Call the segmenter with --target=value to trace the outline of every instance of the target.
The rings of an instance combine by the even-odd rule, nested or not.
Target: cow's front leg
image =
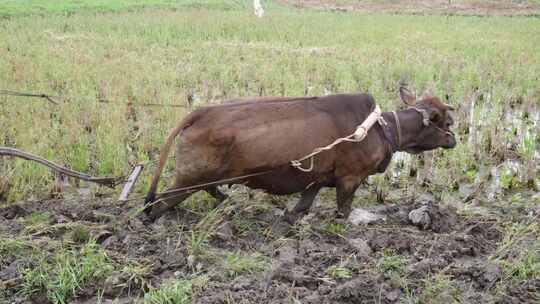
[[[291,224],[294,224],[297,220],[308,212],[311,207],[316,196],[321,188],[321,186],[317,185],[312,185],[302,192],[301,198],[295,206],[292,211],[286,210],[284,217],[285,220]]]
[[[351,207],[354,194],[360,183],[362,179],[357,177],[351,176],[353,177],[345,177],[341,179],[337,182],[336,188],[337,204],[337,217],[347,219],[351,212]]]

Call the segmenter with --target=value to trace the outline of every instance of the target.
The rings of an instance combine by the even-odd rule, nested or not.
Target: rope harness
[[[360,142],[364,140],[372,126],[377,122],[382,125],[386,125],[387,124],[383,117],[382,117],[380,108],[377,104],[374,110],[366,119],[360,126],[358,126],[355,132],[345,137],[339,138],[327,146],[321,147],[315,149],[309,154],[301,158],[290,162],[291,166],[303,172],[311,172],[314,167],[314,156],[324,151],[329,150],[333,148],[337,145],[343,142]],[[310,160],[310,164],[309,168],[302,168],[302,161],[309,159]]]

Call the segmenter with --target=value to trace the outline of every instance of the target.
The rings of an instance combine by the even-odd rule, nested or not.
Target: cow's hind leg
[[[173,209],[177,205],[181,203],[195,192],[186,192],[184,193],[172,194],[168,197],[163,198],[154,202],[151,206],[148,206],[145,210],[150,220],[154,221],[163,215],[166,211]],[[218,204],[224,201],[227,197],[227,195],[223,193],[215,186],[204,189],[219,202]],[[170,189],[173,190],[174,188]]]
[[[144,211],[146,214],[148,219],[153,222],[160,217],[167,211],[173,209],[177,205],[181,203],[190,196],[193,192],[186,191],[188,192],[171,193],[167,194],[163,197],[147,204]],[[181,174],[177,173],[174,184],[175,185],[166,190],[169,191],[181,188],[190,185],[190,181]],[[178,173],[182,171],[177,170]]]
[[[303,191],[300,199],[291,212],[286,211],[284,217],[285,220],[291,224],[294,224],[297,220],[308,212],[312,205],[316,196],[321,188],[321,186],[316,185],[312,185],[312,186]]]
[[[171,194],[170,196],[157,200],[146,207],[145,211],[150,221],[154,221],[163,215],[166,211],[173,209],[177,205],[181,203],[190,196],[194,192],[184,192],[186,193]]]

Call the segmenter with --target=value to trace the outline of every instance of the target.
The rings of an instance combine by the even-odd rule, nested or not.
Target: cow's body
[[[316,156],[313,172],[305,173],[290,166],[290,161],[310,153],[314,148],[327,145],[337,138],[351,134],[373,109],[375,104],[369,95],[336,95],[319,98],[303,98],[285,101],[266,101],[210,107],[192,113],[197,119],[181,132],[179,144],[177,148],[177,177],[182,185],[199,184],[273,169],[277,171],[249,179],[247,185],[253,188],[260,188],[274,194],[289,194],[303,191],[310,183],[317,182],[333,186],[336,177],[350,171],[356,174],[367,169],[372,173],[385,156],[385,146],[376,132],[371,132],[362,143],[343,143],[328,151]]]
[[[345,142],[315,156],[313,171],[303,172],[289,165],[291,161],[310,153],[315,148],[328,145],[336,139],[351,134],[376,107],[372,96],[365,94],[341,94],[332,96],[301,98],[272,98],[227,104],[199,109],[188,115],[169,137],[168,146],[177,135],[179,140],[176,152],[176,180],[173,189],[227,179],[258,172],[270,172],[242,180],[243,184],[275,194],[288,194],[302,192],[302,199],[295,209],[295,213],[306,212],[321,187],[337,187],[338,211],[348,217],[353,193],[362,181],[371,174],[384,171],[392,155],[392,132],[385,134],[381,125],[375,124],[361,143]],[[187,194],[165,199],[165,203],[153,207],[150,213],[154,219],[165,210],[186,198]],[[217,198],[223,199],[223,195],[214,186],[206,189]],[[155,191],[161,168],[154,178],[151,194]],[[162,152],[160,167],[164,165],[168,149]],[[385,117],[392,121],[389,113],[384,113]],[[303,164],[310,165],[308,159]]]

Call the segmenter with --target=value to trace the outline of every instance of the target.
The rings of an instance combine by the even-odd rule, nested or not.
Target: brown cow
[[[336,187],[338,215],[349,217],[354,192],[364,179],[370,175],[384,171],[388,165],[394,152],[401,151],[416,153],[437,148],[452,148],[457,144],[453,134],[449,129],[454,122],[448,112],[452,108],[435,97],[425,97],[416,104],[416,98],[406,89],[400,88],[401,99],[410,107],[402,111],[382,113],[386,126],[375,124],[361,143],[345,142],[315,156],[314,167],[311,172],[303,172],[291,166],[290,161],[304,156],[317,147],[325,146],[337,139],[351,134],[375,108],[375,102],[371,95],[363,94],[343,94],[320,97],[296,98],[269,98],[201,108],[191,113],[170,133],[160,155],[160,162],[156,171],[146,200],[147,204],[154,201],[158,182],[172,144],[177,136],[180,140],[176,152],[176,179],[172,189],[211,182],[261,172],[268,173],[244,179],[240,182],[251,188],[263,189],[272,194],[284,195],[301,192],[301,199],[291,212],[287,212],[287,220],[292,221],[308,211],[321,187]],[[146,212],[153,221],[165,211],[186,199],[192,193],[184,193],[165,197],[154,205],[147,205]],[[216,186],[208,186],[205,190],[218,200],[223,200],[226,196],[219,191]]]

